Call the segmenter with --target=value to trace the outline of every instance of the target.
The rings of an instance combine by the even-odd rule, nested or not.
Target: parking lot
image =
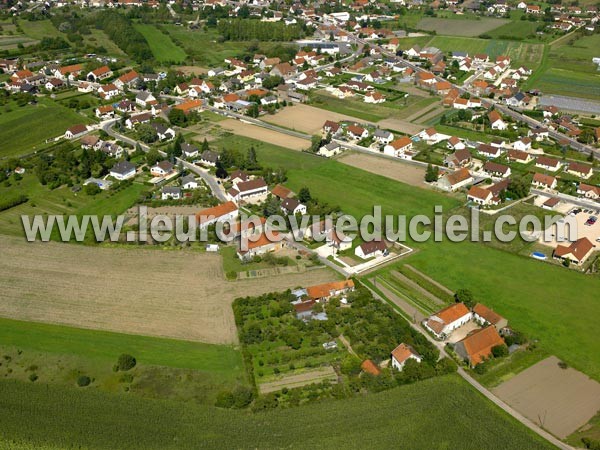
[[[556,209],[556,213],[561,213],[570,218],[575,220],[576,226],[576,235],[578,239],[585,237],[596,244],[600,244],[600,209],[592,209],[578,206],[565,202],[561,202]],[[554,235],[550,241],[544,241],[543,234],[539,239],[540,243],[550,246],[554,249],[559,243]],[[565,230],[565,236],[568,237],[568,230]],[[553,234],[557,231],[553,229]]]

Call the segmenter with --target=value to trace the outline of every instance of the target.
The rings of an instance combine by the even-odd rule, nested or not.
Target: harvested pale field
[[[310,147],[310,141],[275,131],[264,128],[260,126],[242,122],[235,119],[227,119],[218,123],[223,128],[236,134],[294,150],[303,150]]]
[[[178,67],[174,67],[174,69],[180,71],[186,75],[186,76],[193,75],[202,75],[207,74],[208,70],[207,68],[199,66],[176,66]]]
[[[319,383],[328,380],[333,383],[337,382],[337,375],[335,371],[331,366],[325,367],[301,373],[284,376],[277,380],[260,384],[259,389],[262,394],[266,393],[278,391],[284,388],[292,389],[314,383]]]
[[[359,168],[372,173],[384,176],[391,179],[422,188],[428,188],[428,185],[424,182],[425,170],[424,168],[411,164],[361,153],[355,153],[345,152],[338,159],[338,161],[351,166]]]
[[[587,423],[600,409],[600,384],[582,373],[571,368],[563,369],[558,366],[559,360],[553,356],[538,363],[503,383],[492,391],[500,398],[537,424],[563,439]]]
[[[388,129],[401,132],[409,135],[413,135],[418,133],[423,130],[424,127],[421,125],[411,123],[406,120],[403,120],[395,118],[387,118],[389,119],[384,119],[377,122],[378,127],[384,129]]]
[[[82,245],[54,243],[27,243],[22,239],[0,236],[2,255],[0,262],[0,289],[2,296],[0,303],[0,316],[15,319],[68,325],[78,327],[223,344],[236,342],[237,338],[231,304],[234,299],[241,296],[253,296],[268,292],[331,281],[337,276],[328,269],[314,270],[299,274],[287,274],[269,278],[231,282],[225,280],[220,256],[190,251],[166,251],[155,249],[90,247]]]
[[[351,116],[329,111],[305,104],[297,104],[292,107],[287,107],[280,111],[275,115],[266,117],[264,120],[273,124],[314,135],[319,134],[324,123],[328,120],[337,121],[350,121],[364,123],[370,123]]]

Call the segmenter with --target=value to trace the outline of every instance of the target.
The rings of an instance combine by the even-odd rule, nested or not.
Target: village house
[[[384,154],[396,157],[401,157],[412,150],[413,142],[408,136],[403,136],[395,140],[384,146]]]
[[[186,190],[197,189],[199,185],[194,176],[190,174],[183,177],[180,179],[182,189]]]
[[[110,83],[111,84],[102,85],[99,87],[97,91],[99,96],[104,100],[108,100],[120,94],[120,92],[116,86],[114,84]]]
[[[467,200],[481,206],[487,206],[496,205],[500,203],[500,199],[493,194],[490,190],[476,186],[472,186],[469,190],[467,194]]]
[[[111,77],[113,74],[112,70],[107,66],[103,66],[101,67],[96,69],[88,73],[87,77],[87,80],[91,81],[98,82]]]
[[[526,152],[517,150],[508,150],[508,152],[507,156],[510,162],[517,162],[522,164],[526,164],[532,161],[533,160],[533,156]]]
[[[454,351],[473,367],[491,357],[493,348],[499,346],[504,346],[505,344],[503,340],[494,326],[490,326],[477,330],[471,333],[465,338],[454,345]]]
[[[173,200],[178,200],[182,198],[182,193],[181,188],[173,186],[166,186],[162,188],[161,193],[161,199],[164,200],[172,199]]]
[[[68,128],[63,136],[67,139],[76,139],[82,136],[88,131],[86,125],[82,124],[78,124]]]
[[[364,128],[357,125],[349,125],[346,130],[349,137],[353,140],[358,141],[362,139],[366,138],[370,135],[369,134],[368,130]]]
[[[302,204],[298,199],[294,198],[287,198],[282,201],[281,210],[287,215],[306,214],[307,209],[306,205]]]
[[[454,153],[446,156],[444,160],[444,165],[450,168],[455,169],[466,167],[470,166],[472,161],[472,156],[469,150],[466,149],[463,143],[463,148],[456,149]],[[451,145],[451,141],[456,142],[456,140],[453,140],[454,137],[447,142]],[[455,149],[456,147],[453,145]]]
[[[153,94],[149,91],[141,91],[139,92],[138,92],[135,98],[135,103],[143,108],[146,108],[157,101]]]
[[[439,187],[448,191],[455,191],[472,183],[474,180],[472,176],[467,168],[461,168],[453,172],[446,174],[439,179],[438,184]]]
[[[462,303],[455,303],[437,312],[424,321],[424,326],[439,339],[444,339],[452,333],[456,329],[469,322],[472,318],[472,312]]]
[[[478,302],[472,309],[473,314],[473,318],[482,326],[492,325],[499,331],[508,326],[508,320],[486,306]]]
[[[402,343],[391,352],[391,363],[393,368],[399,371],[402,371],[407,361],[411,359],[419,363],[422,361],[422,357],[410,346],[406,344]]]
[[[595,249],[594,245],[588,238],[584,237],[568,245],[558,245],[555,249],[553,255],[554,258],[562,260],[567,260],[577,265],[582,265]]]
[[[531,150],[531,138],[527,137],[523,137],[513,143],[513,149],[520,151],[526,152]]]
[[[257,200],[266,196],[268,192],[268,187],[265,181],[261,178],[251,180],[238,182],[228,191],[228,195],[231,200],[236,202],[252,200]]]
[[[483,166],[483,170],[485,173],[493,178],[508,178],[511,174],[511,170],[508,166],[491,161],[487,161]]]
[[[147,113],[142,113],[132,116],[127,119],[126,120],[125,124],[128,129],[132,129],[137,125],[143,123],[149,123],[152,118],[152,114],[149,112],[145,112]]]
[[[577,189],[577,194],[586,198],[595,200],[600,198],[600,187],[586,184],[580,182]]]
[[[384,240],[373,240],[368,242],[365,242],[355,248],[355,255],[363,259],[368,259],[374,257],[382,256],[386,256],[390,253]]]
[[[118,89],[123,90],[127,87],[133,87],[135,83],[139,80],[139,76],[137,72],[132,70],[124,74],[117,78],[114,82]]]
[[[508,126],[506,122],[505,122],[497,111],[494,110],[488,113],[488,117],[491,129],[496,130],[506,130]]]
[[[536,159],[535,166],[544,170],[553,172],[557,172],[561,168],[562,164],[560,160],[555,159],[544,156],[538,156]]]
[[[217,164],[219,159],[219,154],[215,152],[208,150],[204,150],[200,156],[200,163],[204,165],[212,167],[216,167]]]
[[[577,162],[569,162],[568,165],[567,172],[580,178],[589,179],[593,174],[593,170],[591,166]]]
[[[135,165],[130,162],[125,160],[126,161],[121,161],[116,163],[110,170],[109,175],[120,181],[126,180],[135,177],[136,169]]]
[[[181,144],[182,156],[185,158],[189,158],[196,157],[199,153],[199,149],[196,147],[188,143],[183,143]]]
[[[175,166],[171,162],[164,160],[166,161],[161,161],[156,163],[152,168],[151,166],[150,173],[155,177],[162,177],[167,175],[173,172]]]
[[[95,111],[95,115],[100,119],[106,119],[113,118],[115,113],[114,109],[112,105],[106,105],[102,106],[99,106]]]
[[[501,146],[496,146],[488,144],[483,144],[483,143],[478,145],[477,149],[477,153],[485,157],[493,159],[497,158],[501,156],[503,152]]]
[[[164,124],[159,122],[155,122],[150,124],[154,129],[160,141],[168,140],[172,140],[175,136],[175,131],[171,128]]]
[[[422,131],[417,136],[424,141],[429,145],[433,145],[439,142],[448,138],[450,136],[437,132],[435,128],[431,127]]]
[[[236,204],[229,200],[228,202],[220,204],[216,206],[204,209],[196,213],[196,220],[200,228],[204,228],[209,226],[218,222],[232,222],[239,217],[239,210]]]
[[[325,302],[332,298],[354,291],[355,287],[354,282],[349,279],[347,280],[337,281],[311,286],[306,288],[308,298],[313,301],[318,302]]]
[[[340,145],[336,142],[332,141],[332,142],[326,144],[320,147],[320,148],[317,153],[322,156],[329,158],[330,158],[340,153],[342,149]]]
[[[237,251],[238,258],[243,261],[250,260],[256,256],[262,255],[267,253],[274,252],[281,249],[283,245],[281,235],[275,231],[271,231],[269,236],[264,232],[256,237],[250,236],[245,240],[247,249],[239,248]]]
[[[374,139],[374,140],[380,144],[388,144],[393,141],[394,135],[389,131],[380,129],[376,129],[373,135]]]
[[[539,173],[535,173],[532,182],[532,186],[543,189],[550,189],[552,190],[556,188],[557,184],[557,179],[552,176]]]

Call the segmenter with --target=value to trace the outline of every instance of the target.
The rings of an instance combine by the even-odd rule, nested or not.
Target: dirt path
[[[405,264],[405,267],[412,271],[416,274],[420,276],[428,281],[440,289],[452,296],[454,295],[454,292],[449,289],[435,280],[425,274],[412,266],[409,264]]]
[[[440,299],[427,290],[420,286],[416,283],[401,273],[394,270],[390,273],[397,278],[402,282],[408,285],[415,290],[419,292],[439,306],[445,306],[445,302]]]
[[[292,388],[300,387],[311,383],[323,381],[327,379],[333,383],[337,382],[337,374],[331,366],[327,366],[322,368],[298,374],[289,375],[285,376],[278,380],[261,384],[259,385],[259,389],[262,394],[281,390],[286,387],[291,389]]]
[[[353,355],[353,356],[357,356],[357,355],[351,346],[350,343],[345,336],[341,335],[339,337],[340,340],[347,349],[349,353]]]
[[[415,122],[421,124],[426,124],[426,122],[443,113],[444,112],[444,108],[438,105],[438,106],[434,108],[421,117],[418,114],[415,119]]]
[[[390,300],[404,311],[405,315],[409,317],[413,318],[416,323],[419,323],[426,318],[418,309],[397,295],[383,284],[381,281],[377,282],[375,278],[371,278],[370,281]]]
[[[408,122],[410,121],[394,118],[390,118],[378,121],[377,126],[383,129],[388,129],[398,131],[409,135],[413,135],[418,133],[424,128],[420,125],[418,125]]]

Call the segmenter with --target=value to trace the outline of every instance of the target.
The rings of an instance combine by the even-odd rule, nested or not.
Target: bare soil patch
[[[200,75],[207,74],[208,70],[207,68],[199,66],[178,66],[173,69],[183,72],[186,76],[188,76],[194,74],[196,75]]]
[[[556,357],[552,356],[536,364],[505,382],[493,390],[500,398],[533,421],[562,439],[574,432],[589,421],[600,409],[600,383],[589,378],[584,374],[571,368],[563,369],[558,366],[559,361]]]
[[[0,236],[2,255],[0,259],[0,290],[2,297],[0,304],[0,316],[15,319],[68,325],[78,327],[223,344],[238,342],[231,304],[235,298],[336,280],[335,274],[328,270],[315,270],[297,274],[283,274],[276,277],[230,282],[225,279],[220,256],[192,251],[165,251],[157,249],[91,247],[82,245],[54,243],[27,243],[22,239]]]
[[[225,129],[230,131],[235,134],[263,141],[272,144],[295,150],[302,150],[306,149],[310,146],[310,142],[307,140],[292,136],[272,130],[267,129],[259,126],[243,122],[233,119],[227,119],[219,122],[219,125]]]
[[[366,123],[366,121],[361,121],[357,118],[304,104],[298,104],[291,107],[287,107],[280,111],[274,115],[265,117],[265,121],[291,129],[315,135],[320,133],[322,127],[326,120],[338,121],[348,121]]]
[[[338,160],[339,162],[368,171],[369,172],[384,176],[391,179],[422,188],[428,188],[428,186],[424,181],[425,169],[414,165],[370,155],[362,153],[355,153],[345,152]]]
[[[384,129],[388,129],[401,132],[409,135],[413,135],[418,133],[423,130],[423,126],[411,123],[408,121],[395,118],[387,118],[389,119],[384,119],[377,122],[378,127]]]

